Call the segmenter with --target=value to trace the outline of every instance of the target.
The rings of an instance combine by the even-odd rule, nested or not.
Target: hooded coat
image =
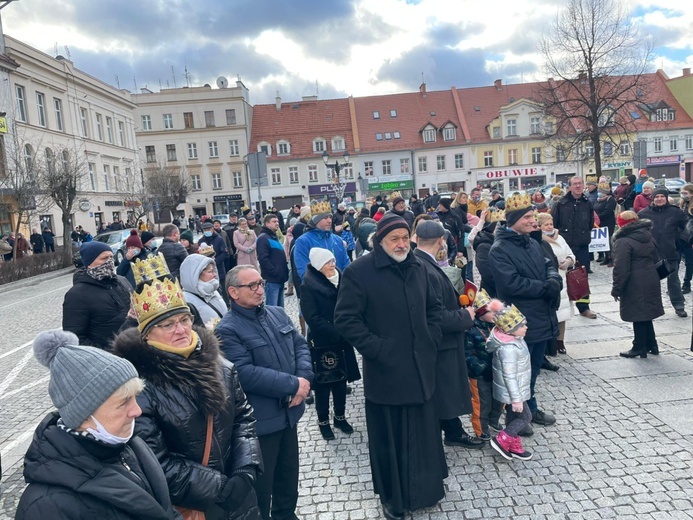
[[[16,520],[29,520],[97,518],[101,520],[176,520],[182,518],[172,507],[165,477],[157,459],[143,440],[135,436],[127,444],[108,446],[91,439],[76,437],[56,426],[60,415],[56,412],[50,412],[37,427],[24,461],[24,476],[28,486],[22,494],[15,516]]]
[[[655,265],[659,261],[659,257],[652,234],[652,223],[646,219],[633,222],[621,228],[614,233],[613,242],[613,259],[614,265],[612,273],[613,278],[611,295],[619,298],[620,315],[622,320],[628,322],[650,321],[664,314],[661,291],[661,284]]]
[[[680,208],[670,205],[668,202],[662,206],[656,206],[654,203],[639,212],[637,216],[641,219],[647,219],[651,221],[652,227],[652,236],[660,257],[669,261],[676,261],[681,257],[677,245],[677,241],[682,231],[686,229],[687,219],[686,215]]]
[[[530,384],[531,376],[531,360],[527,345],[523,338],[517,338],[509,342],[502,341],[496,336],[494,328],[487,342],[487,348],[493,357],[492,365],[493,373],[493,398],[508,405],[514,402],[524,402],[529,400],[531,396]]]
[[[76,270],[73,276],[73,287],[69,289],[64,298],[62,326],[64,330],[72,332],[78,336],[80,344],[106,349],[124,322],[130,307],[130,295],[132,288],[125,278],[118,276],[114,278],[103,280],[97,280],[88,275],[85,268]]]
[[[330,250],[335,257],[337,267],[341,272],[348,266],[350,262],[345,245],[342,239],[331,231],[326,231],[316,228],[312,220],[308,223],[306,231],[300,237],[296,239],[293,254],[297,273],[302,280],[304,276],[307,266],[310,262],[309,257],[310,250],[314,247],[322,248]]]
[[[206,284],[200,281],[200,275],[209,265],[215,263],[212,258],[197,254],[193,254],[188,256],[181,265],[180,274],[180,282],[183,289],[186,302],[189,306],[193,304],[203,323],[207,323],[216,319],[221,320],[228,310],[227,306],[218,290],[211,290],[211,283]]]
[[[218,341],[211,331],[195,328],[200,340],[198,346],[188,358],[160,350],[148,344],[134,327],[119,334],[114,343],[114,353],[130,361],[147,384],[137,399],[143,413],[135,422],[135,434],[144,439],[154,452],[164,470],[172,502],[177,506],[205,511],[207,520],[252,519],[260,518],[254,492],[248,495],[247,500],[235,514],[225,512],[216,503],[228,479],[235,474],[245,472],[254,475],[261,468],[262,460],[252,409],[240,385],[236,368],[220,354]],[[202,466],[207,430],[207,415],[213,415],[212,445],[208,466]]]

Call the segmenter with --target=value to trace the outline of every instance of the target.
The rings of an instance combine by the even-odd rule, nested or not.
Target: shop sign
[[[506,178],[527,177],[531,177],[545,174],[543,171],[539,172],[537,168],[533,167],[528,168],[506,169],[498,170],[494,170],[477,172],[477,181],[481,181]]]
[[[322,195],[333,194],[337,192],[337,186],[334,182],[329,184],[315,185],[308,186],[309,195]],[[346,193],[355,193],[356,189],[356,185],[355,182],[348,182],[344,191]]]
[[[413,189],[413,180],[404,180],[402,181],[383,182],[375,183],[369,183],[368,190],[371,191],[389,191],[403,189]]]
[[[632,168],[632,161],[618,161],[620,162],[616,162],[604,163],[602,165],[602,169],[611,169],[628,168]]]
[[[122,207],[123,205],[123,201],[110,201],[106,200],[104,204],[105,206],[114,207]]]
[[[681,155],[671,155],[673,156],[649,157],[646,160],[646,164],[649,166],[658,165],[673,164],[677,164],[681,162]]]
[[[142,205],[140,201],[134,200],[127,200],[123,202],[126,207],[138,207],[141,205]]]
[[[232,200],[242,200],[242,195],[240,194],[230,194],[226,195],[217,195],[213,196],[213,201],[216,202],[226,202],[227,200],[231,201]]]
[[[79,205],[79,209],[84,212],[88,211],[91,207],[91,202],[87,199],[80,199],[78,205]]]

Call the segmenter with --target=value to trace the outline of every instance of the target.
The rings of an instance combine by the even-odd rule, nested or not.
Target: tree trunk
[[[70,214],[63,212],[61,216],[61,219],[63,227],[63,266],[65,267],[69,266],[72,262],[72,250],[71,231],[70,226],[68,226],[70,219]]]
[[[14,232],[14,241],[12,255],[12,260],[15,261],[17,260],[18,236],[21,224],[23,212],[24,211],[18,210],[17,215],[17,220]]]

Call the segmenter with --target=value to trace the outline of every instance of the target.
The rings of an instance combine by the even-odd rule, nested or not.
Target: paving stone
[[[618,390],[636,402],[643,404],[682,400],[687,399],[693,399],[693,385],[690,384],[693,377],[690,375],[679,375],[681,376],[661,377],[654,377],[620,380],[613,381],[611,384]]]
[[[622,358],[591,362],[584,365],[602,379],[609,380],[642,376],[655,375],[673,373],[693,373],[693,360],[682,359],[680,356],[663,354],[658,356],[649,356],[645,359],[638,358],[634,359],[630,359]]]

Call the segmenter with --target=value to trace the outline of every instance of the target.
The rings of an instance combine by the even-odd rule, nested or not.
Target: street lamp
[[[335,185],[335,192],[338,198],[338,202],[342,201],[347,184],[340,179],[340,171],[349,164],[350,153],[346,150],[343,155],[344,162],[340,164],[338,160],[331,164],[329,162],[329,156],[327,151],[323,151],[322,158],[326,167],[333,169],[334,175],[332,180]]]

